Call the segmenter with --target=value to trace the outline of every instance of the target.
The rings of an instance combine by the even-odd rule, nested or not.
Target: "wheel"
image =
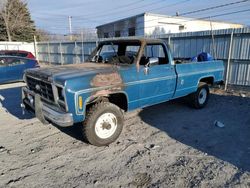
[[[207,104],[209,97],[209,88],[207,84],[202,82],[200,82],[197,91],[191,94],[189,99],[190,101],[191,106],[192,106],[197,109],[201,109],[202,108]]]
[[[83,123],[83,134],[87,141],[92,144],[96,146],[102,146],[107,145],[115,141],[119,136],[122,131],[124,120],[123,113],[121,109],[117,106],[111,103],[107,102],[99,102],[92,106],[87,113],[85,121]]]

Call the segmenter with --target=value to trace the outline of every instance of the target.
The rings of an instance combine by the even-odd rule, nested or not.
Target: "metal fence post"
[[[83,37],[83,31],[81,31],[81,51],[82,55],[81,53],[82,57],[82,62],[86,61],[85,60],[84,55],[84,50]]]
[[[229,77],[230,64],[231,58],[232,47],[233,37],[233,29],[231,35],[230,39],[229,54],[228,55],[227,68],[226,77],[225,86],[224,90],[226,91],[227,89]]]
[[[211,17],[209,18],[210,20],[211,33],[212,41],[212,47],[213,45],[212,49],[213,47],[213,52],[215,59],[216,60],[217,60],[217,56],[216,51],[215,41],[213,29],[211,19]]]
[[[60,41],[59,46],[60,44],[60,57],[61,65],[63,65],[64,64],[63,59],[62,49],[62,45]]]
[[[49,42],[47,43],[48,47],[48,60],[50,65],[51,65],[51,61],[50,52],[50,46]]]
[[[39,64],[38,50],[36,37],[34,34],[34,49],[36,58]]]
[[[79,63],[77,61],[77,44],[75,40],[75,49],[74,47],[75,55],[75,64]]]

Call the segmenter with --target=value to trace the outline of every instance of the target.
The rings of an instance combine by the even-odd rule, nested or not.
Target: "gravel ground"
[[[0,187],[135,187],[250,187],[250,95],[246,91],[243,95],[233,91],[226,93],[219,89],[213,90],[209,103],[204,109],[196,110],[189,107],[181,100],[164,103],[127,114],[126,121],[122,134],[116,142],[107,147],[96,147],[83,142],[80,125],[68,128],[58,128],[50,124],[44,125],[31,115],[23,115],[20,106],[21,95],[20,90],[20,84],[0,85]],[[223,129],[214,125],[216,120],[224,124]]]

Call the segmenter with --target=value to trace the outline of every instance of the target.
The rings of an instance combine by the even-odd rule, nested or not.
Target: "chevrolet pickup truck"
[[[102,41],[92,53],[88,61],[81,64],[75,64],[60,66],[42,68],[30,69],[25,72],[24,79],[27,84],[22,90],[22,107],[28,110],[35,112],[37,118],[44,123],[50,122],[58,126],[66,127],[81,122],[82,124],[82,132],[85,138],[89,143],[98,146],[108,145],[116,140],[122,131],[124,122],[124,114],[125,112],[161,103],[174,99],[187,96],[192,106],[198,109],[202,108],[207,104],[209,97],[209,86],[223,81],[224,66],[222,61],[215,60],[211,61],[188,62],[175,64],[168,46],[163,40],[149,39],[124,39],[122,40],[112,40]]]

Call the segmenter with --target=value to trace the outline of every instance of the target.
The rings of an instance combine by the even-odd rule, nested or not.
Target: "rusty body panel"
[[[211,78],[216,82],[221,81],[224,69],[222,62],[218,61],[188,63],[175,65],[169,49],[166,43],[162,40],[142,39],[124,39],[120,40],[109,40],[100,42],[98,46],[93,52],[88,62],[82,64],[78,64],[28,70],[25,75],[35,77],[29,80],[36,83],[31,83],[31,88],[38,85],[46,89],[42,94],[50,99],[53,99],[57,106],[65,112],[71,114],[74,122],[82,122],[85,118],[87,105],[100,99],[107,99],[122,108],[119,104],[122,103],[125,111],[128,111],[148,106],[170,100],[176,98],[185,96],[196,91],[199,83],[201,79]],[[160,48],[156,49],[153,54],[153,47],[148,50],[150,46],[161,46],[163,56],[160,56]],[[150,60],[157,59],[156,64],[150,64]],[[146,53],[151,50],[151,55]]]
[[[75,111],[77,115],[73,118],[77,121],[82,121],[84,118],[85,106],[89,103],[96,100],[101,97],[107,97],[113,94],[118,93],[123,94],[127,100],[136,101],[139,96],[139,88],[136,86],[127,87],[127,83],[138,81],[138,75],[140,67],[139,63],[145,47],[148,42],[153,43],[160,43],[160,40],[144,39],[125,39],[121,40],[109,40],[100,42],[97,48],[92,53],[88,61],[82,64],[75,64],[35,69],[27,71],[26,76],[32,76],[51,82],[51,81],[64,88],[67,94],[65,98],[68,111]],[[124,46],[128,45],[129,46],[137,45],[139,48],[134,57],[133,61],[125,63],[130,59],[126,58],[122,58],[122,62],[118,57],[118,55],[108,63],[103,61],[93,60],[93,59],[104,44],[121,45],[121,50],[125,50]],[[84,103],[83,108],[78,109],[78,102],[83,99]],[[137,102],[130,104],[129,108],[132,109],[138,106]],[[127,93],[132,93],[135,93],[128,98]],[[121,54],[125,55],[125,51],[117,53]]]
[[[121,77],[121,76],[118,71],[117,72],[105,73],[100,73],[93,77],[91,84],[91,86],[95,88],[97,87],[104,88],[106,89],[101,89],[96,91],[92,93],[89,101],[87,102],[90,102],[94,100],[99,97],[107,97],[111,94],[123,91],[125,86]]]
[[[115,72],[111,73],[103,73],[105,74],[100,73],[95,76],[91,82],[91,86],[96,87],[109,86],[118,85],[122,84],[122,79],[119,73],[118,72]]]

